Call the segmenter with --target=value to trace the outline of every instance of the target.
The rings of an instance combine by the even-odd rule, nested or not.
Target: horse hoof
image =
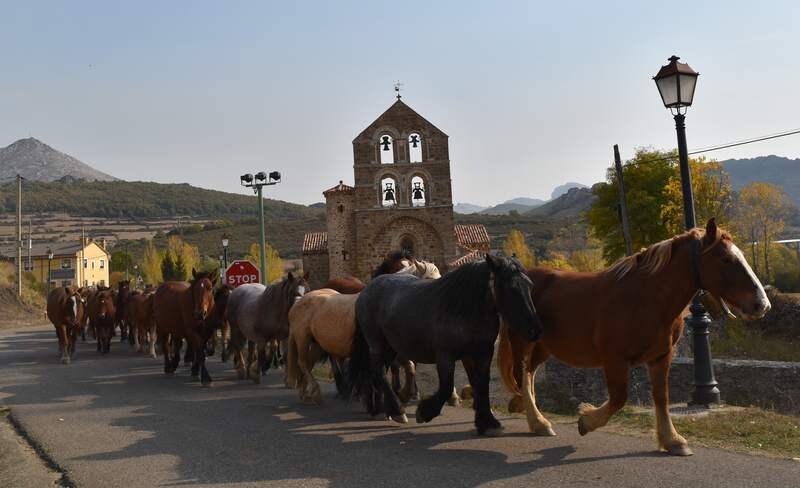
[[[408,419],[406,414],[402,414],[400,415],[392,415],[391,418],[394,421],[400,424],[406,424],[408,423]]]
[[[501,426],[497,427],[494,427],[488,428],[481,434],[487,437],[497,437],[503,434],[504,428]]]
[[[64,364],[70,364],[70,358],[68,357],[62,357],[61,359],[61,363]]]
[[[669,455],[678,456],[690,456],[694,454],[692,450],[687,445],[683,444],[679,444],[672,446],[668,447],[666,450]]]
[[[578,429],[580,436],[584,436],[590,432],[590,431],[586,425],[584,419],[584,417],[579,417],[578,422]]]
[[[254,384],[260,384],[261,382],[261,377],[259,376],[254,376],[252,379]]]
[[[550,425],[545,427],[539,427],[531,431],[534,436],[555,436],[557,435]]]
[[[418,407],[415,413],[415,419],[418,424],[424,423],[428,422],[422,417],[422,413],[420,408]]]
[[[471,385],[467,385],[462,388],[460,395],[463,400],[469,400],[473,398],[472,388]]]
[[[459,407],[463,404],[462,403],[461,399],[456,397],[457,398],[452,398],[447,401],[447,405],[454,407]]]
[[[204,381],[202,382],[201,383],[202,387],[209,388],[212,386],[212,382],[210,381]]]

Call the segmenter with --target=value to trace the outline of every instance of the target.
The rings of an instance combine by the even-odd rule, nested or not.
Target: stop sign
[[[235,288],[243,284],[256,283],[260,283],[260,273],[257,267],[249,261],[245,260],[238,260],[231,263],[225,272],[225,283],[234,287]]]

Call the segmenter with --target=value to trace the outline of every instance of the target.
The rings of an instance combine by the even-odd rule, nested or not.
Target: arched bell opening
[[[423,160],[422,140],[420,135],[417,133],[411,133],[408,138],[408,142],[409,162],[414,163],[422,162]]]
[[[391,177],[385,177],[381,179],[380,190],[380,202],[382,207],[389,207],[397,205],[399,197],[397,191],[397,183],[395,179]]]
[[[417,176],[412,177],[411,182],[410,195],[411,193],[411,203],[412,207],[423,207],[427,205],[428,197],[425,181],[422,177],[417,175]]]
[[[380,160],[381,164],[395,164],[395,148],[394,139],[389,134],[384,134],[379,137],[378,144],[378,148],[380,156]]]
[[[415,252],[416,248],[415,242],[412,236],[408,235],[403,235],[400,240],[400,251],[407,251],[411,256],[415,256]]]

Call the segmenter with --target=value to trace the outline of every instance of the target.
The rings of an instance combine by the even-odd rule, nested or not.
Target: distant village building
[[[87,238],[82,242],[53,242],[33,243],[30,252],[30,261],[27,247],[23,249],[23,271],[32,273],[37,282],[47,283],[48,275],[48,251],[52,251],[53,257],[50,266],[50,286],[84,286],[109,285],[109,265],[110,257],[103,238],[99,243]],[[0,258],[11,261],[16,262],[16,249],[13,245],[0,247]]]
[[[327,232],[313,232],[305,235],[303,246],[303,268],[311,273],[312,286],[319,286],[330,278],[352,276],[367,280],[389,251],[403,249],[410,251],[417,258],[433,262],[442,269],[465,262],[478,253],[489,251],[489,236],[483,224],[454,226],[448,136],[404,103],[398,97],[397,101],[353,140],[355,185],[351,186],[342,182],[324,192],[327,212]]]

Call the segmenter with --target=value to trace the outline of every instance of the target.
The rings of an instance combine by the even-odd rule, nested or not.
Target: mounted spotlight
[[[281,173],[277,171],[268,172],[260,171],[254,175],[249,173],[241,176],[241,184],[246,187],[251,188],[257,196],[258,204],[260,227],[260,240],[259,244],[260,250],[260,262],[261,280],[262,284],[266,285],[267,274],[266,265],[266,246],[264,222],[264,208],[263,187],[274,185],[280,182],[281,177]],[[222,241],[224,253],[223,256],[224,264],[227,265],[227,253],[228,237],[226,234],[222,236]]]
[[[281,173],[277,171],[273,171],[269,173],[269,180],[273,182],[279,182],[281,179]]]
[[[249,174],[245,174],[240,177],[241,183],[243,185],[247,185],[253,182],[253,175],[248,173]]]
[[[266,180],[267,176],[265,172],[262,171],[255,174],[255,180],[261,182]]]

